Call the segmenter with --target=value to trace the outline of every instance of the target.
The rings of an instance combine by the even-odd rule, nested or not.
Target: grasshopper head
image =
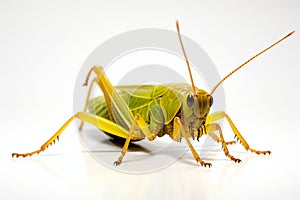
[[[208,114],[213,103],[213,97],[209,95],[206,91],[198,89],[196,89],[196,94],[192,93],[194,92],[187,93],[184,97],[182,111],[183,116],[184,120],[184,124],[191,125],[195,128],[199,128],[200,126],[205,124],[206,118]]]
[[[186,98],[186,102],[188,109],[194,110],[194,115],[197,117],[202,118],[206,117],[209,112],[211,105],[212,107],[213,101],[213,97],[209,95],[206,91],[202,90],[196,90],[196,94],[192,93],[187,95]]]
[[[196,89],[196,94],[193,93],[195,92],[190,92],[184,95],[184,96],[181,113],[182,113],[181,120],[184,125],[190,133],[193,138],[196,136],[198,140],[201,134],[202,136],[203,131],[205,131],[205,126],[206,118],[209,113],[211,107],[213,103],[213,97],[209,95],[206,91],[198,89]]]

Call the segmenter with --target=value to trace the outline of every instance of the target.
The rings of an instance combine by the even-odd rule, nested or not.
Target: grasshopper
[[[13,153],[11,157],[24,157],[38,154],[43,151],[58,138],[67,126],[76,118],[82,121],[79,128],[81,130],[85,122],[92,124],[111,136],[125,139],[121,154],[114,164],[120,165],[131,141],[137,141],[147,138],[150,142],[157,137],[161,137],[167,134],[172,140],[179,141],[184,138],[196,161],[202,166],[207,167],[211,167],[211,163],[206,162],[201,159],[190,141],[190,138],[199,140],[200,137],[207,134],[220,143],[225,154],[229,159],[240,164],[241,160],[231,155],[226,145],[235,143],[235,141],[225,142],[221,127],[216,121],[225,118],[229,124],[236,138],[246,150],[258,154],[271,154],[271,151],[262,151],[251,148],[236,127],[229,116],[224,111],[220,111],[209,114],[213,101],[212,95],[216,90],[226,79],[257,57],[287,38],[296,31],[293,31],[254,56],[235,69],[226,76],[214,87],[210,93],[196,87],[193,80],[189,62],[183,44],[180,32],[178,21],[176,21],[176,26],[179,40],[188,69],[191,82],[191,85],[184,83],[180,83],[161,85],[137,85],[113,86],[101,66],[96,65],[91,68],[83,85],[87,87],[92,72],[97,76],[91,80],[83,112],[79,112],[75,114],[49,139],[37,150],[27,153]],[[104,94],[91,100],[90,99],[91,92],[94,85],[98,85]],[[219,132],[219,137],[216,133],[214,132]]]

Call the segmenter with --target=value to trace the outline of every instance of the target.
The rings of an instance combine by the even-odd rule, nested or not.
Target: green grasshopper
[[[113,86],[105,74],[101,66],[93,66],[89,71],[84,85],[87,86],[92,72],[97,75],[91,82],[88,92],[83,112],[79,112],[74,115],[47,141],[37,150],[26,154],[13,153],[11,157],[28,156],[38,154],[43,151],[58,138],[65,128],[76,118],[81,119],[80,130],[83,126],[83,122],[87,122],[99,128],[105,132],[115,137],[126,139],[119,158],[113,164],[120,165],[131,141],[137,141],[146,138],[151,141],[157,137],[161,137],[167,134],[175,141],[181,141],[182,136],[185,139],[195,159],[202,166],[212,167],[210,163],[205,162],[201,159],[191,143],[190,138],[197,138],[197,141],[202,136],[207,134],[220,143],[226,156],[235,162],[241,162],[241,160],[231,155],[228,150],[227,145],[235,143],[235,141],[225,142],[220,124],[214,122],[222,118],[226,119],[231,127],[235,137],[242,144],[245,149],[257,154],[271,154],[271,151],[260,151],[251,148],[236,127],[228,115],[223,111],[221,111],[209,114],[213,101],[212,95],[219,86],[229,77],[238,70],[257,57],[282,41],[294,33],[293,31],[284,37],[251,58],[223,78],[213,89],[210,93],[196,87],[193,80],[189,62],[183,44],[179,28],[178,21],[176,21],[177,31],[180,43],[190,75],[191,85],[184,83],[180,83],[161,85],[139,85]],[[92,88],[96,83],[101,89],[104,95],[90,100]],[[218,136],[213,132],[219,132]],[[90,112],[87,112],[88,108]]]

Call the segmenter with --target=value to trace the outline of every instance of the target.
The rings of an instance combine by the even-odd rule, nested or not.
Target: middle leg
[[[174,122],[174,130],[172,131],[177,131],[181,132],[187,143],[196,161],[200,163],[200,165],[206,167],[206,166],[211,167],[212,165],[211,163],[207,163],[202,160],[194,148],[189,139],[189,135],[182,125],[179,117],[175,117]],[[178,135],[178,133],[176,133],[172,135]]]
[[[210,134],[210,133],[215,134],[212,132],[217,131],[220,133],[220,142],[222,143],[222,147],[224,152],[226,156],[230,158],[232,161],[240,163],[242,161],[239,159],[234,157],[230,154],[223,136],[222,131],[222,130],[219,124],[215,123],[214,124],[210,124],[206,125],[207,132]]]

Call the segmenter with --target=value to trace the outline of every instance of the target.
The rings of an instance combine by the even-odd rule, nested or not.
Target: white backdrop
[[[300,138],[298,129],[299,117],[299,81],[300,23],[299,4],[296,0],[278,1],[227,1],[223,3],[215,1],[153,1],[149,2],[137,1],[8,1],[0,0],[0,88],[1,94],[0,115],[1,127],[0,138],[0,199],[15,199],[24,197],[32,199],[63,199],[67,198],[80,199],[115,199],[119,198],[144,199],[164,198],[183,199],[199,198],[204,199],[255,199],[299,199],[300,193],[297,186],[299,178],[298,142]],[[152,174],[136,175],[122,174],[99,164],[82,149],[74,124],[69,127],[60,138],[60,142],[39,156],[23,159],[11,159],[10,154],[14,152],[24,152],[36,149],[58,129],[73,113],[73,91],[76,78],[82,64],[88,55],[100,44],[114,35],[137,28],[159,28],[175,30],[175,19],[180,21],[182,32],[202,46],[213,60],[222,77],[254,54],[292,30],[299,30],[292,37],[253,62],[224,83],[227,112],[253,148],[272,150],[272,156],[257,156],[245,151],[238,145],[230,148],[230,152],[244,161],[240,164],[235,164],[226,158],[219,147],[209,161],[214,165],[210,169],[197,166],[190,154],[185,155],[171,166],[161,171]],[[229,141],[233,138],[230,128],[226,125],[223,132]]]

